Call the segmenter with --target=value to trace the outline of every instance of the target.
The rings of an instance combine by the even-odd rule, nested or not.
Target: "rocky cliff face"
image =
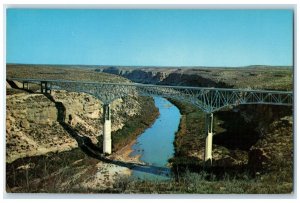
[[[99,69],[101,68],[94,70],[97,72],[101,72],[113,74],[118,75],[120,75],[129,79],[135,82],[142,83],[157,84],[180,85],[180,84],[187,85],[201,85],[208,86],[211,84],[215,84],[215,83],[204,78],[196,75],[190,75],[179,69],[149,69],[145,68],[145,69],[122,68],[117,68],[111,67],[109,68],[105,68]]]
[[[242,105],[235,108],[235,112],[229,111],[219,112],[215,113],[219,120],[227,121],[222,124],[218,123],[218,127],[225,128],[214,136],[214,156],[215,164],[221,166],[229,166],[242,164],[246,164],[251,168],[255,170],[270,170],[272,165],[280,163],[280,159],[274,159],[280,154],[283,156],[286,163],[282,165],[290,165],[286,162],[292,163],[292,158],[291,153],[293,148],[292,144],[293,142],[292,135],[293,124],[292,109],[289,107],[281,106],[259,105]]]
[[[121,68],[123,69],[112,67],[108,67],[110,68],[98,68],[94,70],[97,72],[101,72],[108,73],[121,76],[129,79],[135,82],[141,83],[158,84],[165,80],[168,76],[169,75],[169,71],[162,71],[158,69],[157,70],[137,69],[131,69]]]
[[[104,67],[96,68],[95,71],[119,75],[129,79],[135,82],[142,83],[177,85],[193,86],[212,87],[223,87],[228,88],[232,87],[239,88],[266,89],[291,90],[293,86],[292,81],[293,69],[290,67],[278,67],[250,66],[252,67],[230,68],[215,68],[199,67],[181,68],[175,67],[171,68],[159,67],[160,68],[152,67]]]
[[[11,95],[7,95],[6,102],[6,140],[7,144],[6,157],[8,163],[22,157],[32,156],[45,154],[49,152],[59,152],[69,150],[78,146],[76,140],[72,138],[60,124],[58,120],[62,119],[73,127],[79,134],[90,138],[93,143],[99,145],[98,138],[102,133],[103,128],[102,123],[102,118],[103,112],[101,102],[92,96],[84,93],[70,93],[63,91],[54,91],[50,97],[39,93],[29,93],[19,90]],[[126,121],[135,115],[140,113],[140,107],[138,102],[133,98],[129,98],[124,101],[120,99],[113,102],[111,107],[112,121],[112,132],[121,129]],[[9,84],[7,87],[10,88]]]

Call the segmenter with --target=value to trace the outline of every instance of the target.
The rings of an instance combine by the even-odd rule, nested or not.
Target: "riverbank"
[[[233,139],[227,135],[235,135],[234,130],[227,127],[228,131],[224,131],[224,124],[235,124],[237,128],[248,126],[253,129],[253,124],[249,117],[248,123],[243,123],[243,117],[235,117],[239,114],[246,115],[247,111],[253,115],[252,119],[257,121],[256,125],[262,125],[263,121],[269,128],[262,131],[264,134],[246,150],[247,146],[240,142],[235,143],[245,150],[235,149],[233,144],[224,143],[214,144],[213,158],[219,158],[220,161],[215,164],[212,170],[203,170],[201,155],[204,148],[198,148],[205,144],[201,132],[204,132],[202,126],[200,119],[203,119],[204,114],[199,113],[197,109],[188,104],[172,101],[180,110],[182,116],[179,130],[176,135],[174,143],[176,152],[174,158],[169,161],[173,164],[173,168],[176,163],[189,170],[180,170],[181,174],[173,179],[163,181],[135,180],[127,179],[119,180],[117,184],[124,186],[118,191],[122,193],[140,193],[179,194],[185,193],[202,194],[291,194],[293,191],[293,155],[293,135],[292,130],[293,122],[290,108],[282,107],[255,106],[253,107],[240,107],[238,112],[225,111],[215,115],[216,138],[219,135],[225,136],[227,140]],[[199,153],[192,153],[193,149],[201,152]],[[252,108],[258,109],[257,113],[254,113]],[[249,141],[243,137],[241,140]],[[228,148],[221,146],[225,144]],[[226,119],[226,123],[221,120]],[[240,161],[244,159],[244,164]],[[255,169],[250,167],[255,165]],[[249,131],[246,127],[245,132]]]
[[[102,148],[102,144],[97,144],[100,136],[103,134],[103,103],[94,96],[83,92],[72,92],[61,90],[54,90],[49,94],[41,94],[39,84],[29,83],[29,90],[23,89],[22,83],[17,81],[6,81],[6,88],[7,92],[6,99],[6,162],[10,163],[20,158],[43,155],[52,152],[57,152],[67,151],[78,147],[78,139],[84,140],[88,140],[93,144]],[[130,81],[117,76],[106,74],[97,73],[88,69],[70,69],[61,67],[51,68],[27,65],[28,66],[19,66],[17,65],[13,67],[7,66],[7,77],[35,78],[46,79],[56,79],[67,80],[71,79],[77,81],[106,82],[121,82],[129,83]],[[132,120],[137,115],[141,114],[141,107],[137,100],[139,98],[129,96],[127,97],[119,98],[111,102],[111,116],[113,120],[111,127],[112,132],[122,128],[128,120]]]
[[[11,163],[6,163],[6,192],[29,192],[64,193],[68,192],[85,193],[96,192],[94,193],[112,192],[115,181],[131,175],[130,169],[132,164],[139,163],[138,157],[130,157],[131,148],[135,141],[137,136],[152,125],[159,113],[155,106],[152,98],[143,97],[138,99],[144,112],[132,119],[128,120],[122,129],[112,133],[113,141],[113,149],[116,153],[104,159],[98,155],[100,151],[93,151],[94,154],[86,153],[89,149],[85,148],[77,148],[72,150],[58,153],[51,152],[41,156],[37,156],[18,159]],[[82,145],[84,147],[88,145]],[[87,146],[93,148],[93,146]]]
[[[162,194],[169,193],[220,194],[290,194],[293,190],[293,181],[292,158],[290,155],[293,141],[292,135],[292,126],[293,122],[291,116],[285,116],[291,114],[290,110],[285,107],[270,107],[266,106],[242,107],[234,111],[223,111],[216,113],[214,125],[217,143],[214,142],[213,149],[214,167],[209,170],[203,170],[203,158],[205,141],[204,122],[204,118],[205,114],[195,107],[188,104],[176,101],[171,102],[180,109],[181,117],[180,125],[174,141],[175,151],[175,155],[170,161],[176,175],[176,170],[181,174],[165,181],[135,180],[128,178],[120,179],[116,181],[116,186],[123,186],[115,191],[122,193],[158,193]],[[234,143],[242,149],[234,149],[233,143],[227,142],[236,134],[247,143],[252,142],[248,137],[253,135],[254,132],[250,129],[262,124],[271,126],[264,130],[265,135],[247,147],[244,142],[238,142]],[[248,119],[248,123],[244,121],[245,117],[250,111],[257,122],[253,123]],[[240,129],[241,125],[244,131],[237,131],[227,127],[231,125]],[[253,114],[252,108],[257,109],[259,113]],[[256,166],[254,175],[252,166]],[[224,137],[226,142],[220,142]],[[265,117],[260,117],[261,113]],[[283,145],[288,147],[283,149]],[[230,159],[227,157],[234,157]],[[177,165],[180,167],[173,167]]]
[[[172,174],[168,162],[169,159],[174,156],[174,148],[173,141],[174,143],[175,133],[177,132],[181,116],[178,108],[168,101],[167,99],[159,97],[154,97],[155,105],[159,110],[160,115],[155,121],[151,127],[149,128],[138,137],[136,143],[133,147],[133,151],[132,155],[139,155],[141,161],[147,165],[143,170],[134,170],[137,168],[133,168],[133,178],[139,179],[156,180],[164,180],[170,178]]]
[[[205,114],[198,108],[189,104],[184,103],[176,100],[169,100],[179,109],[181,116],[180,124],[178,130],[175,135],[174,146],[175,153],[173,158],[169,161],[173,167],[175,171],[178,169],[177,166],[182,165],[186,166],[190,164],[201,165],[203,164],[204,157],[205,141]]]
[[[159,112],[154,103],[154,102],[153,98],[147,97],[138,97],[137,100],[141,107],[142,111],[143,112],[138,115],[136,115],[134,119],[132,119],[125,123],[125,125],[119,130],[115,132],[112,132],[112,143],[113,151],[115,152],[126,146],[134,140],[142,133],[151,126],[159,115]]]

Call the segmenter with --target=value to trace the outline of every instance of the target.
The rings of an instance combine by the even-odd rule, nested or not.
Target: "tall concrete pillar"
[[[206,115],[206,131],[207,137],[206,137],[205,154],[205,162],[210,162],[208,163],[212,164],[212,150],[213,134],[213,113],[211,113]]]
[[[110,105],[108,104],[104,104],[103,109],[104,126],[103,131],[103,153],[106,154],[111,154],[112,148],[111,131],[111,122],[110,109]]]

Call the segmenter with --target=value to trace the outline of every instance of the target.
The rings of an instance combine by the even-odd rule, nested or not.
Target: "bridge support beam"
[[[103,127],[103,153],[106,154],[111,154],[112,148],[111,131],[111,120],[110,109],[110,105],[108,104],[104,104],[103,109],[104,129]]]
[[[210,163],[208,164],[212,165],[212,152],[213,134],[213,113],[208,113],[210,114],[206,114],[206,122],[205,120],[206,127],[206,131],[207,137],[206,137],[205,154],[205,163]]]

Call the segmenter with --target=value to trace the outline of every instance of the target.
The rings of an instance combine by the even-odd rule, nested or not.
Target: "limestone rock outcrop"
[[[58,119],[64,119],[64,122],[70,124],[79,134],[90,138],[94,144],[98,144],[98,138],[102,133],[103,128],[102,119],[103,110],[102,109],[102,103],[97,99],[90,95],[82,93],[75,93],[63,91],[53,91],[50,98],[42,94],[38,93],[30,93],[22,92],[6,96],[6,160],[9,163],[19,158],[40,155],[50,152],[59,152],[69,150],[78,147],[76,140],[72,138],[60,124]],[[112,132],[122,128],[125,122],[133,116],[140,113],[140,107],[138,102],[133,98],[127,98],[123,100],[121,99],[115,100],[112,104]]]

